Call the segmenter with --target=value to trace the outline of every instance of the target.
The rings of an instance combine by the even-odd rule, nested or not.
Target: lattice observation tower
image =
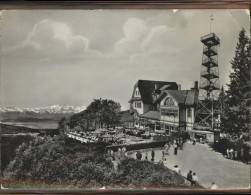
[[[218,99],[220,91],[219,72],[218,58],[218,54],[217,49],[220,44],[220,39],[213,33],[208,34],[208,35],[201,37],[201,41],[203,44],[203,49],[201,69],[200,80],[199,91],[198,104],[196,109],[195,116],[194,129],[203,130],[209,130],[213,131],[215,130],[219,130],[220,120],[219,116],[220,112],[220,108]]]

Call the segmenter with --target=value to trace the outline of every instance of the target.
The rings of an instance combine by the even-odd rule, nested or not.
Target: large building
[[[192,130],[193,126],[195,113],[195,109],[197,104],[198,96],[198,82],[195,82],[195,86],[189,90],[181,90],[181,86],[174,82],[154,81],[144,80],[140,80],[134,85],[132,96],[129,102],[130,104],[130,123],[128,123],[127,127],[133,127],[143,129],[147,129],[151,132],[170,134],[173,132],[178,131]]]

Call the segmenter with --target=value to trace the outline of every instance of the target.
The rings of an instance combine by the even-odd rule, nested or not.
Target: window
[[[138,89],[136,89],[135,92],[135,96],[140,96],[140,93]]]
[[[165,106],[174,106],[174,102],[173,102],[172,98],[168,97],[168,99],[167,97],[164,103]]]
[[[192,108],[188,108],[187,111],[187,116],[190,117],[192,116],[191,109]]]
[[[141,108],[141,102],[135,102],[135,108]]]
[[[157,124],[155,126],[156,130],[161,130],[161,127],[159,123],[155,123]]]

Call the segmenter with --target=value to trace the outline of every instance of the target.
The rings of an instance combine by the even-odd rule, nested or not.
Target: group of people
[[[243,147],[239,149],[234,149],[233,147],[231,148],[227,148],[226,153],[227,158],[234,160],[238,160],[242,161],[246,163],[248,163],[249,159],[249,151],[248,147]]]
[[[109,158],[113,161],[117,160],[115,159],[120,160],[124,158],[127,158],[128,156],[127,150],[126,147],[122,147],[124,148],[118,148],[118,150],[119,151],[115,152],[111,149],[109,149],[107,150],[107,154],[108,158]]]
[[[136,154],[136,159],[138,160],[142,160],[143,155],[142,154],[140,151],[137,151]],[[155,153],[153,149],[151,152],[151,161],[154,161],[155,155]],[[146,151],[144,160],[148,160],[148,151],[147,153]]]
[[[198,183],[198,178],[195,172],[193,172],[190,170],[187,175],[187,179],[191,184],[192,185],[197,185]]]
[[[229,149],[229,147],[226,151],[227,154],[227,158],[232,159],[237,159],[238,157],[238,151],[237,150],[233,150],[233,148]]]
[[[179,137],[181,138],[176,138],[178,139],[174,140],[174,145],[173,143],[174,147],[174,155],[177,155],[178,151],[178,149],[183,150],[183,146],[184,142],[182,137]]]
[[[183,150],[183,145],[184,143],[183,138],[178,138],[174,140],[173,139],[173,143],[172,145],[174,149],[174,155],[177,155],[179,149],[182,150]],[[169,155],[169,151],[171,147],[171,143],[169,142],[167,143],[166,143],[163,149],[162,154],[163,158],[165,155]]]

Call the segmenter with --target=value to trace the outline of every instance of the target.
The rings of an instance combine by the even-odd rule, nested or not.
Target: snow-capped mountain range
[[[28,113],[45,114],[73,114],[78,113],[86,109],[86,107],[84,106],[71,106],[65,105],[67,106],[55,105],[51,105],[53,106],[40,107],[32,108],[28,108],[10,107],[0,107],[0,113],[9,113],[13,112],[18,113]]]

